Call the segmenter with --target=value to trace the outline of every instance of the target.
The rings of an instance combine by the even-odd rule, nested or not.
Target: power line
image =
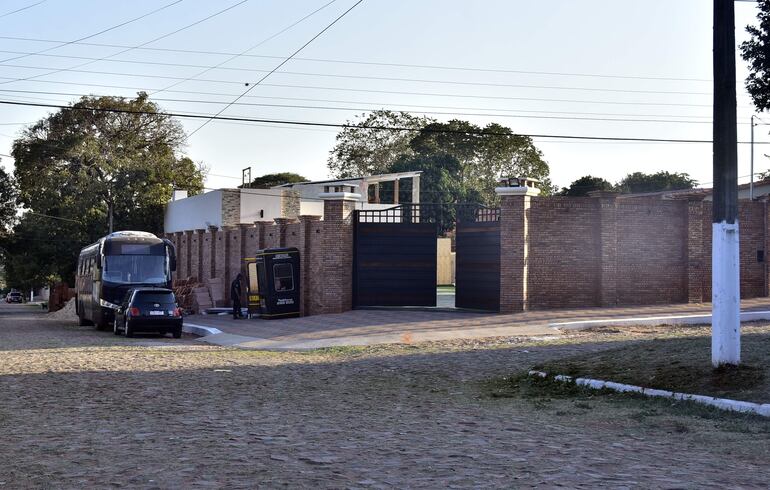
[[[373,93],[395,95],[411,95],[425,97],[461,98],[493,100],[536,101],[540,102],[598,104],[609,105],[636,106],[696,107],[712,108],[711,104],[674,103],[664,102],[633,102],[575,99],[564,99],[475,95],[420,92],[361,89],[346,87],[336,87],[267,83],[263,83],[262,86],[281,88],[292,88],[362,93]],[[83,82],[73,82],[50,80],[41,80],[37,79],[34,83],[91,87],[112,88],[117,89],[151,91],[156,89],[108,84],[98,84]],[[167,92],[201,95],[234,96],[238,94],[226,94],[214,92],[171,90]],[[264,98],[259,96],[245,95],[244,99],[253,97]],[[222,83],[240,84],[240,82],[227,81]],[[161,77],[155,76],[155,78],[176,78],[174,77]],[[0,77],[0,79],[12,79],[5,77]]]
[[[31,53],[25,53],[20,56],[0,60],[0,65],[6,62],[24,58],[35,55],[39,55],[58,48],[83,41],[100,35],[119,28],[142,19],[166,9],[183,1],[184,0],[175,0],[175,1],[137,17],[128,20],[86,36],[70,41],[62,42],[55,46]]]
[[[702,82],[711,82],[711,79],[703,78],[683,78],[656,76],[619,75],[603,74],[522,70],[436,65],[409,64],[321,58],[295,57],[294,60],[299,61],[376,66],[414,68],[477,72],[543,75],[619,79],[644,80],[675,81]],[[162,52],[212,55],[221,56],[231,56],[237,54],[231,52],[165,48],[142,47],[133,46],[135,49]],[[60,41],[46,39],[5,36],[0,36],[0,39],[53,43]],[[85,46],[120,48],[126,48],[133,47],[128,45],[96,43],[78,43]],[[248,57],[270,59],[282,59],[286,56],[268,55],[246,54],[242,57]],[[120,62],[133,62],[128,60],[114,60]]]
[[[43,3],[48,0],[43,0],[38,2],[18,9],[4,13],[5,14],[0,14],[0,18],[2,18],[28,9],[34,7]]]
[[[644,117],[656,117],[639,114],[626,115],[633,118],[613,117],[575,117],[576,115],[595,116],[603,115],[612,116],[625,116],[621,114],[612,114],[568,112],[569,116],[551,115],[547,116],[531,115],[531,113],[540,114],[565,114],[561,112],[531,110],[487,109],[481,108],[477,110],[490,110],[498,112],[453,112],[424,110],[405,110],[406,107],[413,107],[432,108],[432,106],[414,106],[407,104],[395,107],[385,104],[379,107],[334,107],[326,106],[237,102],[232,104],[241,106],[317,110],[354,111],[370,112],[381,109],[386,109],[428,115],[463,116],[516,118],[615,122],[667,123],[694,124],[711,124],[711,120],[682,120],[650,119]],[[221,104],[221,101],[186,99],[154,98],[155,102],[174,102],[192,104]],[[87,94],[80,94],[56,92],[46,92],[0,89],[0,92],[43,93],[58,95],[83,97]],[[676,117],[681,118],[689,116],[664,115],[658,117]],[[505,112],[514,114],[500,114],[499,112]],[[748,122],[741,122],[738,124],[751,124]],[[515,114],[520,112],[528,114]],[[34,100],[35,96],[29,98]],[[50,100],[45,98],[39,100]],[[347,102],[353,104],[357,102]],[[90,96],[99,96],[94,94]]]
[[[208,20],[232,9],[250,0],[240,0],[240,1],[192,23],[184,26],[175,30],[152,39],[139,45],[139,47],[145,46],[178,33]],[[8,81],[0,82],[0,84],[5,84],[36,79],[37,78],[54,74],[64,71],[77,71],[76,69],[81,67],[131,51],[136,48],[131,47],[113,54],[68,68],[56,69],[43,74],[40,74]],[[7,66],[14,66],[12,65],[4,65]]]
[[[66,106],[62,105],[0,100],[0,104],[22,106],[54,108],[58,109],[143,115],[161,115],[171,117],[217,120],[304,126],[343,128],[362,128],[358,125],[345,123],[331,123],[289,120],[281,120],[235,116],[228,116],[205,114],[163,112],[133,111],[110,108]],[[462,134],[484,136],[522,137],[579,140],[664,142],[675,143],[711,144],[712,140],[623,137],[591,136],[542,134],[534,134],[481,131],[465,131],[445,129],[397,127],[387,126],[366,126],[365,129],[405,132],[424,132],[444,134]],[[770,142],[755,142],[755,144],[770,144]],[[743,145],[751,142],[738,142]]]
[[[212,70],[223,67],[223,65],[237,58],[245,55],[249,52],[277,37],[324,9],[335,2],[337,0],[332,0],[318,8],[289,25],[270,36],[264,39],[239,53],[233,55],[221,62],[213,66],[207,68],[183,80],[174,83],[166,87],[151,93],[153,94],[168,90],[185,82],[196,78]]]
[[[468,82],[453,80],[440,80],[394,77],[359,75],[349,75],[307,72],[283,71],[256,69],[220,68],[227,70],[267,73],[260,81],[274,73],[292,76],[386,81],[392,82],[427,83],[443,85],[454,85],[503,88],[520,88],[550,90],[564,90],[592,92],[669,95],[694,95],[711,96],[711,92],[672,91],[662,90],[617,89],[602,87],[580,87],[547,85],[515,84],[484,82]],[[172,87],[187,81],[192,81],[223,84],[236,84],[240,85],[245,83],[237,80],[203,79],[192,77],[184,77],[126,72],[115,72],[99,70],[79,70],[78,68],[100,61],[108,61],[107,57],[99,58],[91,58],[83,57],[92,60],[69,68],[61,68],[47,73],[0,83],[4,84],[31,79],[61,72],[107,75],[142,78],[178,80]],[[193,65],[176,63],[136,62],[138,64],[156,64],[168,66],[175,66],[199,68],[207,68],[204,72],[214,69],[205,65]],[[51,70],[47,67],[28,65],[18,65],[6,64],[7,67],[38,70]],[[259,81],[252,84],[246,82],[249,86],[259,85]]]
[[[364,0],[358,0],[358,1],[341,14],[314,36],[275,67],[261,78],[257,82],[250,86],[241,94],[214,115],[219,116],[236,102],[249,93],[254,87],[258,85],[290,60],[297,54],[319,37],[345,16]],[[210,118],[188,135],[192,136],[209,123],[211,120]]]

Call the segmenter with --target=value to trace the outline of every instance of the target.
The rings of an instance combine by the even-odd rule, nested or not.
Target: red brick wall
[[[501,212],[501,311],[506,312],[549,308],[706,302],[711,301],[711,203],[671,200],[623,199],[605,195],[588,198],[502,196]],[[746,298],[767,296],[768,269],[766,262],[757,262],[757,251],[765,251],[769,240],[767,230],[770,225],[766,202],[740,202],[740,233],[741,297]]]
[[[528,298],[530,308],[552,308],[575,307],[599,304],[599,286],[601,269],[600,258],[599,212],[597,199],[556,197],[543,198],[532,197],[529,213]]]
[[[622,199],[617,202],[617,215],[618,305],[665,304],[687,302],[687,201],[657,201],[643,202],[639,200]]]

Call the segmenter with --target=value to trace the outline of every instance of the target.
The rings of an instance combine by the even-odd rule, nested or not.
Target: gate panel
[[[459,308],[464,308],[494,311],[499,311],[500,297],[500,224],[496,213],[486,213],[482,218],[488,221],[458,221],[456,229],[456,273],[455,306]]]
[[[436,306],[437,249],[436,223],[391,222],[387,223],[361,222],[357,215],[355,244],[354,301],[356,306]]]

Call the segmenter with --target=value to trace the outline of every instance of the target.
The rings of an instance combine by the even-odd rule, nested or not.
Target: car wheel
[[[128,321],[125,321],[123,330],[126,337],[130,338],[134,336],[134,332],[130,325]]]
[[[118,320],[116,317],[113,323],[113,332],[115,336],[120,335],[120,331],[118,327]]]
[[[178,339],[180,339],[182,335],[182,331],[181,327],[176,329],[172,331],[173,338]]]

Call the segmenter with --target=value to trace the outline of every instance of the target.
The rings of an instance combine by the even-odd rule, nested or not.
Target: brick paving
[[[524,337],[558,335],[559,331],[548,326],[554,323],[620,318],[710,314],[710,304],[676,304],[674,305],[613,308],[543,310],[512,314],[499,314],[419,310],[415,309],[356,310],[343,313],[277,320],[233,320],[230,316],[196,315],[186,318],[188,323],[218,328],[227,335],[202,339],[210,342],[264,349],[297,349],[349,345],[369,345],[385,343],[402,343],[502,336],[520,336]],[[770,298],[756,298],[742,301],[742,311],[770,310]]]
[[[216,347],[189,340],[151,337],[128,339],[67,322],[50,320],[23,307],[0,304],[0,483],[1,488],[411,488],[609,487],[613,488],[764,488],[770,478],[770,430],[758,421],[729,415],[703,419],[675,411],[669,404],[609,397],[539,400],[489,398],[484,379],[509,374],[548,360],[612,347],[611,333],[581,333],[580,342],[539,345],[516,343],[497,349],[398,347],[354,353],[275,353]]]

